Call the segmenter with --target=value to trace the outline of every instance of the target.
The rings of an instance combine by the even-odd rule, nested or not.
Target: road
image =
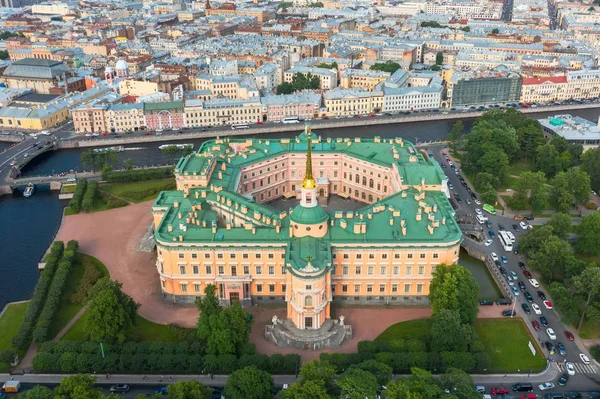
[[[539,289],[544,291],[543,287],[533,288],[519,266],[518,262],[528,263],[518,255],[504,250],[497,236],[500,223],[504,226],[506,230],[511,230],[516,237],[514,246],[518,247],[519,237],[526,233],[522,230],[515,231],[513,224],[519,224],[514,219],[502,216],[500,212],[496,215],[486,214],[492,225],[491,230],[484,225],[485,238],[489,238],[489,230],[493,231],[496,236],[491,245],[487,247],[481,244],[479,249],[488,254],[495,252],[499,257],[505,255],[508,262],[502,265],[510,274],[513,270],[517,275],[519,280],[524,282],[526,289],[533,297],[533,302],[538,304],[543,314],[537,315],[532,309],[530,314],[526,314],[521,307],[522,303],[527,303],[531,309],[531,303],[527,302],[521,290],[516,298],[515,309],[519,316],[523,318],[533,337],[537,339],[547,358],[550,355],[544,345],[545,342],[550,341],[556,346],[558,342],[563,343],[567,352],[565,357],[558,354],[558,349],[553,356],[554,362],[559,362],[558,366],[554,363],[549,366],[556,371],[556,378],[564,372],[563,361],[572,362],[577,373],[570,377],[568,382],[565,386],[566,390],[600,390],[600,368],[592,359],[592,364],[588,365],[582,363],[579,357],[579,353],[586,353],[590,359],[592,358],[580,342],[567,340],[565,331],[570,331],[562,323],[556,311],[546,309],[536,293]],[[428,148],[440,165],[446,165],[444,169],[449,181],[453,186],[452,194],[458,193],[463,200],[462,204],[458,204],[457,213],[476,214],[475,208],[482,208],[475,203],[467,204],[465,200],[471,196],[461,182],[454,170],[448,164],[442,154],[445,150],[441,146]],[[541,316],[546,317],[549,327],[555,331],[557,340],[550,340],[546,332],[546,327],[542,326],[540,320]],[[531,325],[534,320],[540,322],[540,331],[535,331]],[[503,306],[496,306],[499,313],[510,308]],[[540,278],[533,271],[528,269],[539,282]],[[542,224],[541,220],[533,220],[532,224]],[[552,300],[546,292],[547,300]],[[527,348],[519,348],[519,350],[530,350]],[[518,288],[518,280],[514,284]]]
[[[24,140],[12,146],[7,148],[2,152],[0,152],[0,185],[6,182],[11,173],[12,168],[11,163],[14,161],[20,162],[27,158],[28,154],[34,151],[34,147],[45,144],[52,139],[50,136],[42,135],[37,135],[36,137],[32,136],[25,136]]]

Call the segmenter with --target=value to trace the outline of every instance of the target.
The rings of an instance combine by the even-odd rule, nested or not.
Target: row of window
[[[377,253],[368,253],[366,254],[358,252],[352,252],[353,255],[352,259],[357,260],[367,259],[372,260],[377,260]],[[351,260],[351,253],[341,253],[341,259],[346,260]],[[235,252],[230,252],[227,259],[238,259],[239,254]],[[406,253],[406,260],[416,259],[414,253]],[[385,260],[389,259],[389,253],[380,253],[380,259]],[[182,252],[178,252],[178,259],[186,259],[186,253]],[[225,259],[225,253],[216,253],[216,259]],[[241,259],[250,259],[250,253],[241,253]],[[418,253],[418,259],[427,259],[427,253]],[[275,259],[276,257],[274,253],[269,253],[265,255],[267,259]],[[394,253],[393,259],[397,260],[402,258],[402,253]],[[199,259],[199,253],[191,253],[190,255],[191,259]],[[204,259],[211,259],[211,252],[204,252]],[[262,259],[262,253],[254,253],[254,259]],[[439,253],[432,253],[432,259],[439,259]],[[333,253],[332,258],[337,260],[339,254]],[[280,258],[285,260],[285,254],[281,253]],[[159,248],[159,256],[162,256],[162,250]]]
[[[243,275],[250,275],[250,266],[243,266],[239,269],[238,266],[233,265],[229,267],[229,271],[231,276],[237,276],[239,271],[243,271]],[[179,271],[181,275],[187,275],[189,269],[187,265],[179,265]],[[192,265],[191,270],[193,275],[197,275],[200,274],[200,265]],[[204,265],[205,275],[212,275],[213,270],[212,265]],[[219,275],[225,275],[225,265],[218,265],[217,270]],[[255,266],[255,275],[263,275],[263,266]],[[275,266],[268,266],[266,270],[270,276],[275,274]],[[287,272],[284,266],[281,266],[281,274],[286,274]],[[165,273],[164,272],[163,264],[161,262],[161,273]]]
[[[353,284],[353,293],[359,294],[364,292],[369,293],[373,293],[375,289],[375,284],[366,284],[366,290],[362,291],[362,284]],[[337,287],[336,283],[331,285],[332,293],[350,293],[349,288],[350,284],[341,284],[340,292],[336,291]],[[405,283],[403,286],[403,293],[410,293],[412,288],[413,283]],[[425,283],[416,283],[416,293],[423,293]],[[378,293],[386,293],[386,284],[377,284]],[[399,288],[399,284],[391,284],[391,293],[398,293]]]
[[[238,253],[232,252],[229,255],[229,259],[237,259]],[[246,253],[241,253],[241,259],[250,259],[250,254]],[[179,251],[178,255],[178,259],[185,259],[185,253]],[[209,252],[204,252],[204,259],[211,259],[211,253]],[[262,259],[262,255],[263,254],[259,253],[254,254],[254,259]],[[275,254],[269,253],[267,255],[267,259],[275,259]],[[191,253],[191,259],[198,259],[198,253]],[[217,253],[217,259],[224,259],[224,253]],[[285,254],[281,254],[281,259],[285,259]],[[162,255],[162,251],[163,250],[159,249],[159,255]]]

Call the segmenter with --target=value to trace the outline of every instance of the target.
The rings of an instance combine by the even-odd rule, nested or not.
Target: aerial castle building
[[[462,235],[448,199],[447,179],[438,164],[419,152],[414,145],[401,139],[322,139],[312,134],[308,124],[306,130],[294,139],[218,139],[205,142],[198,151],[181,159],[175,167],[177,191],[161,192],[152,208],[157,249],[157,268],[163,293],[175,302],[190,302],[203,295],[206,285],[215,284],[222,304],[240,300],[243,304],[279,302],[287,306],[288,327],[299,330],[320,329],[330,322],[331,302],[371,304],[405,304],[426,302],[433,271],[437,265],[457,262]],[[357,211],[324,210],[331,195],[362,201],[365,205]],[[299,205],[282,212],[268,203],[283,198],[299,198]]]

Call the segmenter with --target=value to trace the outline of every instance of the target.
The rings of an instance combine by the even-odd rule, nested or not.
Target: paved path
[[[36,343],[32,343],[28,349],[26,353],[15,370],[14,371],[18,373],[19,372],[23,372],[23,370],[31,370],[32,368],[32,361],[38,350],[39,346],[40,345]]]
[[[68,331],[75,323],[76,321],[80,319],[83,314],[84,314],[88,307],[88,305],[83,306],[78,312],[67,324],[57,335],[52,341],[54,342],[58,342]]]

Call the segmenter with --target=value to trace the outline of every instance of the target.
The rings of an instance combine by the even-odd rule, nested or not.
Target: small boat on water
[[[24,192],[23,196],[26,198],[28,198],[32,196],[34,191],[35,187],[32,183],[29,183]]]
[[[97,153],[103,153],[111,151],[121,152],[125,150],[126,149],[122,146],[114,146],[112,147],[111,147],[95,149],[93,151]]]
[[[159,146],[160,151],[161,150],[174,146],[178,148],[178,149],[182,149],[182,150],[189,147],[193,149],[194,144],[167,144]]]

